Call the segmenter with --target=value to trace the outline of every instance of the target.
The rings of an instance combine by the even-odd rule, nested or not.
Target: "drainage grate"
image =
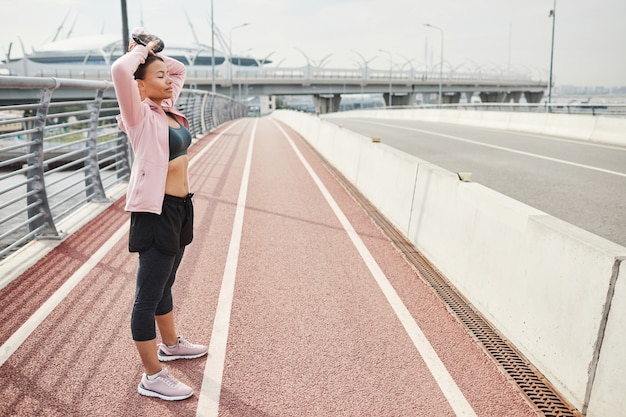
[[[581,417],[582,414],[561,397],[540,372],[509,342],[496,331],[451,285],[419,252],[410,241],[391,224],[345,177],[327,162],[322,156],[309,146],[312,152],[316,154],[326,168],[364,209],[383,232],[389,237],[392,242],[419,274],[432,288],[444,302],[452,313],[466,328],[470,334],[495,362],[504,375],[518,386],[522,393],[537,412],[549,417]]]

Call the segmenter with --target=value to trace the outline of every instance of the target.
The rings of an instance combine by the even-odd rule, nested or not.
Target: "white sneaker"
[[[201,357],[207,354],[209,348],[205,345],[193,344],[179,336],[177,344],[174,348],[170,348],[161,342],[158,346],[158,359],[161,361],[170,361],[178,359],[192,359]]]
[[[157,397],[167,401],[182,400],[190,397],[194,394],[192,388],[179,381],[165,369],[162,369],[154,380],[149,380],[144,372],[140,383],[138,386],[138,392],[142,395],[152,397]]]

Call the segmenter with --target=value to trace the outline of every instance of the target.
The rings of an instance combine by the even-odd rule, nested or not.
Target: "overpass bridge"
[[[411,71],[384,71],[380,70],[328,69],[320,67],[307,66],[296,68],[268,68],[238,69],[233,72],[232,80],[218,77],[215,81],[217,91],[227,94],[231,89],[237,91],[236,97],[243,98],[254,96],[295,95],[311,95],[322,114],[338,111],[342,94],[382,94],[387,106],[405,106],[415,104],[416,96],[421,94],[425,103],[437,103],[439,90],[442,90],[442,104],[455,104],[460,102],[464,95],[467,102],[471,101],[473,95],[477,94],[484,103],[520,102],[522,96],[527,103],[539,103],[547,87],[547,82],[534,80],[519,74],[444,73],[441,75],[428,72]],[[211,74],[205,70],[191,69],[188,74],[188,81],[195,88],[201,89],[213,86]]]
[[[478,96],[483,103],[501,103],[516,102],[539,103],[548,87],[546,80],[538,79],[530,74],[518,72],[460,72],[451,70],[442,72],[416,68],[383,70],[366,67],[354,68],[328,68],[324,66],[308,64],[301,67],[272,67],[260,62],[255,65],[245,65],[234,59],[242,65],[231,64],[230,59],[225,59],[218,65],[196,64],[194,60],[185,56],[172,56],[187,63],[187,87],[194,89],[206,90],[241,100],[253,97],[264,97],[298,95],[312,96],[316,107],[320,113],[330,113],[338,110],[342,94],[382,94],[388,107],[413,105],[420,94],[422,103],[438,104],[441,90],[441,104],[454,104],[464,101],[471,102],[473,96]],[[39,63],[25,57],[18,62],[0,64],[0,72],[10,75],[101,81],[110,80],[110,62],[114,61],[114,56],[102,64],[65,63],[60,56],[59,62]],[[0,100],[0,104],[13,104],[31,101],[39,92],[30,90],[10,91],[4,90]],[[61,94],[67,99],[89,99],[82,89],[74,90],[65,88]],[[113,94],[111,89],[107,94]]]

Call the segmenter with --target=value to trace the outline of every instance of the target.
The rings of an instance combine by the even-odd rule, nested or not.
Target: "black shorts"
[[[187,197],[177,197],[165,194],[161,215],[144,212],[132,212],[129,239],[129,252],[142,252],[154,246],[160,251],[167,255],[175,255],[181,247],[188,245],[193,240],[193,216],[194,218],[192,199],[193,194],[190,193]]]

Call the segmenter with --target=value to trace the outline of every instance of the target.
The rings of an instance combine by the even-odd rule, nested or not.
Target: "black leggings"
[[[139,264],[137,272],[135,300],[131,320],[131,329],[134,341],[148,341],[156,338],[155,316],[165,315],[173,310],[173,302],[171,289],[186,246],[193,238],[193,205],[191,199],[192,193],[185,197],[177,197],[165,195],[161,214],[137,212],[132,213],[129,246],[130,252],[139,252]]]
[[[171,288],[175,280],[177,270],[181,261],[185,247],[181,247],[178,253],[174,255],[165,255],[154,246],[147,250],[139,253],[139,266],[137,271],[135,300],[132,313],[131,324],[132,337],[134,341],[148,341],[156,338],[155,316],[165,315],[173,310],[173,302]]]

